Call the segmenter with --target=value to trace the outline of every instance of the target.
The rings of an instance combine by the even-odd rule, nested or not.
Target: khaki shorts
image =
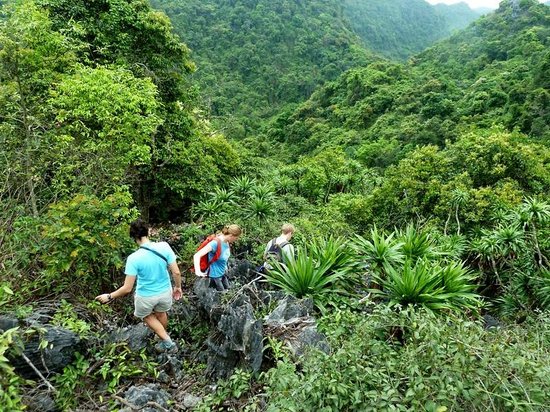
[[[135,295],[134,298],[134,302],[135,308],[134,315],[139,318],[142,319],[147,316],[154,312],[166,312],[171,309],[172,303],[172,289],[166,290],[168,291],[157,295],[147,297]]]

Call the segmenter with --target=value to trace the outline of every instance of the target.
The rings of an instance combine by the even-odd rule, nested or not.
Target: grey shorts
[[[142,319],[147,316],[154,312],[166,312],[171,309],[172,303],[172,291],[170,288],[168,291],[157,295],[147,297],[135,295],[134,298],[134,302],[135,308],[134,315],[139,318]]]

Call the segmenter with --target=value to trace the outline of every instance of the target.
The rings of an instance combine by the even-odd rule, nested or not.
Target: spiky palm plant
[[[230,190],[234,193],[236,197],[240,198],[240,199],[248,197],[252,193],[253,189],[256,185],[256,180],[252,179],[247,176],[239,176],[241,177],[236,177],[231,180],[230,185]]]
[[[409,259],[400,269],[390,268],[384,278],[376,276],[377,280],[382,286],[382,290],[372,290],[376,294],[388,298],[390,306],[399,304],[403,306],[412,305],[422,306],[434,311],[445,310],[451,310],[458,311],[466,308],[471,309],[476,308],[479,304],[478,296],[473,292],[475,285],[469,272],[461,264],[455,263],[443,266],[435,265],[425,260],[420,260],[413,264]]]
[[[339,271],[345,272],[352,271],[354,267],[354,255],[344,239],[331,236],[327,238],[318,238],[314,239],[310,246],[310,253],[313,259],[320,265],[328,265],[327,270],[332,272]]]
[[[537,300],[537,305],[544,310],[550,310],[550,269],[541,269],[536,275],[533,280],[533,288],[535,296]]]
[[[298,253],[296,259],[292,258],[285,264],[274,261],[273,268],[266,273],[265,277],[268,282],[299,298],[307,297],[311,297],[318,306],[321,305],[321,297],[328,292],[335,293],[339,292],[333,289],[333,285],[346,274],[344,271],[330,271],[335,264],[335,255],[327,259],[330,261],[317,262],[305,249],[302,253]]]
[[[268,201],[272,201],[274,197],[274,191],[271,185],[265,184],[261,184],[254,186],[252,189],[252,193],[255,198],[262,199]]]
[[[263,222],[267,221],[273,214],[274,210],[273,200],[255,196],[250,199],[250,200],[245,207],[245,214],[246,218],[253,219],[258,221]]]
[[[414,262],[419,259],[425,258],[429,259],[435,256],[436,252],[433,242],[428,233],[417,230],[412,223],[407,225],[406,229],[403,231],[399,231],[397,240],[402,243],[401,252],[404,254],[405,258]]]
[[[543,262],[548,265],[548,261],[541,251],[537,233],[539,226],[548,223],[550,220],[550,204],[532,197],[525,199],[522,205],[520,211],[525,226],[529,227],[538,258],[537,262],[539,266],[542,266]]]
[[[363,263],[368,265],[370,269],[380,275],[382,275],[390,269],[401,265],[404,261],[404,255],[401,249],[403,244],[394,238],[394,233],[387,235],[378,231],[375,226],[371,231],[371,240],[368,240],[358,234],[352,245],[358,253],[359,264]]]
[[[516,258],[521,252],[527,248],[524,239],[524,232],[516,225],[500,226],[492,235],[495,239],[501,258],[507,260]]]
[[[467,249],[468,244],[466,238],[462,235],[458,235],[454,234],[449,236],[442,236],[437,239],[437,241],[439,252],[438,252],[442,257],[454,260],[460,260],[463,256]]]
[[[230,190],[224,189],[226,188],[221,188],[217,187],[211,194],[210,192],[210,200],[211,200],[218,203],[218,204],[225,205],[232,204],[235,199],[235,194]]]
[[[214,216],[220,213],[223,208],[223,205],[214,199],[204,200],[199,202],[193,207],[192,212],[192,216],[196,219],[204,219],[210,216]]]
[[[286,175],[281,175],[276,178],[274,182],[276,189],[277,193],[282,194],[291,193],[293,190],[295,183],[293,179]]]

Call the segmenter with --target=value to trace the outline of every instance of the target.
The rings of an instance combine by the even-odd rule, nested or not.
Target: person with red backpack
[[[224,227],[220,233],[214,236],[210,236],[202,243],[198,250],[194,255],[193,260],[195,274],[200,277],[206,277],[210,278],[210,287],[214,287],[219,291],[223,291],[229,289],[230,285],[226,273],[228,260],[230,256],[230,244],[237,240],[240,236],[242,232],[241,228],[236,224],[232,224]]]

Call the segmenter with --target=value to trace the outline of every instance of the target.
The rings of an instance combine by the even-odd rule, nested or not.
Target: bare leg
[[[216,291],[223,291],[224,289],[223,282],[222,284],[221,278],[210,278],[210,287],[214,287],[218,290]]]
[[[147,326],[155,332],[162,340],[166,340],[170,339],[168,334],[167,334],[166,330],[161,322],[157,317],[155,313],[153,313],[143,318],[143,320],[147,325]]]
[[[228,290],[230,287],[229,280],[228,282],[228,277],[225,275],[221,278],[222,282],[222,283],[226,290]]]
[[[162,325],[167,332],[168,320],[167,312],[153,312],[153,313]]]

